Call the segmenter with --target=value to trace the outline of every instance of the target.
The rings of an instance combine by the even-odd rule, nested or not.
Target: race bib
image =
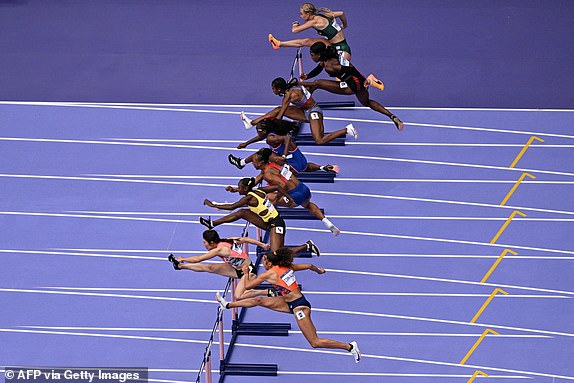
[[[295,276],[293,270],[288,270],[288,271],[284,273],[281,277],[281,278],[286,285],[289,286],[290,286],[296,282]]]
[[[288,164],[284,164],[280,172],[281,176],[288,180],[291,179],[292,173]]]
[[[339,63],[343,66],[349,67],[350,65],[350,61],[345,58],[344,53],[343,51],[338,51],[337,54],[338,52]]]
[[[332,27],[339,32],[342,30],[341,26],[338,24],[335,18],[333,18],[333,20],[331,24]]]
[[[343,89],[348,87],[347,83],[343,81],[342,80],[339,84],[340,88]]]
[[[319,117],[319,113],[315,112],[312,112],[310,115],[311,119],[313,120],[317,120],[321,117]]]
[[[268,198],[266,197],[263,202],[263,206],[268,210],[268,213],[271,213],[276,210],[275,209],[274,205],[270,202]]]

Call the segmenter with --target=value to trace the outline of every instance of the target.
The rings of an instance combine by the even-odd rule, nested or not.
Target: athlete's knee
[[[321,348],[322,344],[321,339],[316,337],[316,338],[310,340],[309,342],[312,348]]]

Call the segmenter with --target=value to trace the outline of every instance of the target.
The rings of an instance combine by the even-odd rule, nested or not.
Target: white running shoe
[[[345,127],[347,131],[347,135],[349,135],[353,136],[356,141],[358,138],[358,133],[356,129],[352,124],[349,124]]]
[[[351,344],[353,348],[350,351],[354,358],[355,362],[355,363],[359,363],[362,357],[356,341],[353,341],[349,344]]]
[[[241,120],[244,125],[245,129],[250,129],[253,127],[252,122],[252,120],[248,118],[245,114],[245,112],[241,112],[240,115]]]
[[[307,246],[307,250],[318,257],[320,256],[320,250],[316,244],[311,240],[308,240],[306,243]]]
[[[218,291],[216,294],[216,299],[220,306],[222,310],[227,310],[228,308],[227,306],[228,302],[221,296],[220,295]]]

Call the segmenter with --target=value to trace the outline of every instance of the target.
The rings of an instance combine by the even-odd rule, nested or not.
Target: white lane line
[[[536,376],[550,377],[574,380],[574,377],[552,374],[506,369],[494,367],[474,365],[467,364],[463,365],[455,363],[410,358],[368,354],[363,353],[362,357],[369,358],[408,362],[455,367],[469,369],[479,369],[483,371],[494,371],[524,374]],[[270,349],[289,351],[293,351],[339,355],[344,356],[348,358],[348,353],[326,350],[306,349],[302,349],[291,347],[285,347],[266,345],[260,345],[240,343],[236,343],[236,346],[243,347]]]
[[[351,146],[408,146],[445,147],[474,147],[497,148],[524,147],[524,143],[518,143],[514,144],[510,143],[450,143],[428,142],[353,142],[349,141],[344,144]],[[110,140],[137,142],[175,143],[241,143],[245,140],[202,139],[173,139],[151,138],[132,138],[110,137],[105,137],[101,139]],[[545,144],[543,145],[535,145],[531,147],[544,149],[553,148],[574,148],[574,145],[558,144]]]
[[[170,301],[183,302],[187,302],[217,304],[217,302],[213,299],[206,300],[204,299],[179,298],[156,296],[134,295],[119,294],[99,293],[76,292],[68,291],[55,291],[31,289],[22,289],[0,288],[0,292],[25,293],[43,294],[62,295],[91,296],[96,297],[119,298],[154,300]]]
[[[239,114],[240,111],[215,110],[209,109],[188,109],[172,108],[163,106],[152,108],[148,107],[130,106],[126,104],[110,104],[68,103],[58,104],[54,103],[49,106],[64,107],[95,108],[133,110],[144,110],[165,111],[191,113],[229,114]],[[570,138],[574,138],[574,136],[553,133],[526,131],[520,131],[504,129],[499,129],[479,127],[473,127],[454,125],[432,124],[409,122],[405,121],[405,125],[412,126],[465,130],[476,131],[482,131],[494,133],[502,133],[530,135],[534,135],[547,137]],[[368,119],[327,117],[323,117],[326,120],[350,122],[357,122],[383,124],[392,124],[393,121]],[[255,113],[255,111],[249,115],[264,115],[261,112]],[[197,105],[200,107],[217,107],[210,105]]]
[[[339,295],[343,296],[348,295],[371,296],[388,296],[411,297],[474,297],[481,298],[490,296],[490,294],[436,293],[414,293],[392,292],[364,292],[356,291],[310,291],[306,290],[305,295]],[[189,292],[198,293],[215,293],[220,291],[220,289],[180,289],[158,288],[113,288],[91,287],[73,287],[51,286],[40,286],[41,289],[69,290],[84,291],[108,291],[153,292],[172,292],[185,293]],[[537,294],[533,295],[521,294],[510,294],[499,297],[504,299],[523,298],[546,299],[572,299],[568,296],[558,295],[545,295]]]
[[[561,378],[570,380],[574,380],[574,377],[534,372],[505,369],[494,367],[482,366],[466,364],[462,365],[455,363],[444,362],[420,359],[369,354],[361,355],[366,358],[381,359],[405,362],[446,366],[469,369],[479,369],[483,371],[493,371],[506,372],[538,376]],[[109,334],[67,332],[40,330],[8,329],[0,328],[0,332],[26,333],[56,335],[62,335],[126,339],[179,342],[186,343],[207,344],[207,341],[186,339],[150,337]],[[241,347],[264,349],[273,349],[283,351],[291,351],[344,356],[345,358],[349,358],[349,353],[336,351],[311,349],[304,349],[292,347],[236,343],[236,346]],[[213,344],[219,344],[215,340]]]
[[[398,253],[369,253],[365,252],[357,253],[342,252],[338,253],[332,252],[321,252],[321,255],[351,257],[388,257],[411,258],[457,258],[480,259],[497,259],[498,255],[470,254],[414,254],[410,253],[406,254]],[[95,252],[144,253],[154,253],[165,254],[167,250],[161,249],[154,250],[152,249],[110,249],[66,248],[57,248],[51,250],[72,251]],[[560,256],[514,255],[513,255],[506,260],[526,259],[529,260],[573,260],[574,257]],[[197,251],[181,250],[171,249],[170,251],[180,254],[203,254],[203,252]],[[20,251],[11,249],[10,251]]]
[[[331,215],[330,213],[329,218],[354,219],[382,219],[405,220],[450,220],[481,221],[506,221],[508,217],[472,217],[450,216],[395,216],[373,215]],[[65,213],[86,214],[115,215],[144,216],[174,216],[187,217],[185,216],[196,217],[205,216],[207,213],[179,212],[125,211],[100,211],[78,210],[70,210]],[[574,218],[526,218],[516,217],[512,221],[537,222],[574,222]],[[210,213],[211,218],[228,215],[225,213]]]
[[[337,314],[345,314],[361,316],[366,316],[384,318],[401,319],[406,320],[428,322],[448,324],[479,327],[484,328],[519,331],[555,336],[574,337],[573,333],[562,332],[545,330],[528,328],[491,324],[473,323],[465,321],[450,320],[424,317],[390,314],[371,312],[333,309],[317,308],[313,307],[313,312],[321,312]]]
[[[306,151],[305,154],[311,156],[346,158],[353,159],[401,162],[420,164],[445,166],[465,167],[483,169],[498,170],[514,172],[523,172],[569,176],[574,176],[574,173],[544,170],[540,169],[516,168],[512,168],[501,166],[486,165],[465,163],[402,158],[384,157],[357,155],[319,153]],[[160,144],[116,141],[78,140],[51,139],[41,138],[27,138],[5,137],[0,137],[0,141],[48,142],[57,143],[73,143],[88,144],[111,145],[126,145],[146,147],[161,147],[195,149],[219,150],[232,151],[237,150],[236,148],[228,147],[203,146],[191,145]],[[255,150],[249,149],[241,149],[245,151],[255,152]]]
[[[398,319],[416,321],[438,323],[491,328],[526,332],[545,335],[555,336],[574,337],[574,334],[570,333],[509,326],[491,324],[473,323],[462,321],[403,315],[358,311],[318,308],[314,307],[313,310],[317,312],[322,312],[338,314],[346,314],[362,316]],[[64,295],[92,296],[96,297],[117,298],[142,299],[147,300],[161,300],[183,302],[197,302],[202,303],[217,304],[214,299],[207,300],[184,298],[175,298],[167,297],[149,296],[97,293],[88,293],[64,291],[35,290],[29,289],[16,289],[0,288],[0,292],[41,294]]]
[[[207,107],[240,108],[273,108],[278,105],[229,104],[208,104],[186,103],[153,103],[99,102],[67,101],[60,102],[50,101],[0,101],[0,105],[34,105],[45,106],[68,105],[98,105],[105,106],[109,105],[114,106],[144,106],[153,107],[157,106],[162,107],[167,106],[190,107]],[[539,113],[546,112],[574,112],[574,109],[523,108],[493,108],[471,107],[410,107],[388,106],[392,109],[406,110],[441,111],[482,111],[511,112],[535,112]],[[371,108],[360,106],[355,106],[351,107],[338,107],[337,110],[368,110]]]
[[[413,236],[391,234],[349,231],[341,231],[342,234],[402,239],[425,241],[445,243],[452,243],[468,245],[496,247],[503,248],[511,248],[521,250],[527,250],[566,254],[574,254],[574,251],[559,249],[531,247],[526,246],[512,245],[500,243],[491,244],[491,243],[449,239],[429,237]],[[152,222],[173,223],[200,224],[199,222],[184,220],[168,219],[115,216],[86,215],[76,214],[48,213],[18,212],[12,212],[0,211],[0,215],[27,216],[61,217],[70,218],[81,218],[104,219],[131,221],[143,221]],[[325,229],[302,228],[296,227],[290,227],[290,230],[312,232],[330,232]],[[243,224],[235,224],[231,223],[226,225],[233,226],[238,226],[243,227]]]
[[[384,199],[411,201],[470,206],[484,207],[502,209],[508,209],[526,211],[532,211],[550,213],[574,215],[574,212],[558,210],[535,208],[529,207],[491,204],[459,201],[424,198],[384,195],[363,193],[359,193],[313,190],[314,194],[338,195]],[[27,174],[0,174],[0,177],[10,178],[71,180],[88,181],[96,181],[143,184],[159,184],[172,185],[195,186],[224,188],[229,185],[223,184],[197,183],[185,182],[124,179],[88,177],[62,176],[33,175]]]
[[[327,272],[350,274],[369,276],[384,277],[404,279],[409,279],[440,282],[459,284],[463,284],[479,286],[501,287],[502,288],[517,289],[531,291],[536,291],[540,292],[561,294],[574,295],[574,291],[559,290],[513,285],[495,283],[491,283],[463,280],[443,278],[397,274],[373,272],[346,270],[328,268]]]
[[[500,184],[515,184],[517,180],[504,180],[450,179],[414,179],[392,178],[349,178],[337,177],[335,181],[356,182],[392,182],[403,183],[401,182],[414,183],[477,183]],[[204,176],[182,175],[160,175],[126,174],[83,174],[83,176],[104,177],[124,178],[153,179],[207,179],[230,180],[238,180],[244,177],[234,176]],[[531,184],[570,185],[574,184],[574,181],[543,181],[523,180],[520,185]]]
[[[559,336],[574,337],[574,334],[568,333],[526,328],[506,326],[491,324],[474,323],[452,320],[403,315],[344,310],[316,308],[314,306],[313,311],[341,314],[347,314],[364,316],[390,318],[429,322],[471,326],[496,328],[508,330],[528,332],[546,335],[554,335]],[[71,295],[87,297],[123,298],[132,299],[156,300],[182,302],[186,302],[217,304],[214,299],[205,300],[201,299],[181,298],[164,297],[160,296],[134,295],[102,293],[90,293],[84,292],[40,290],[34,289],[24,289],[0,288],[0,292],[32,294],[67,295]]]
[[[98,327],[76,326],[16,326],[19,328],[41,329],[50,330],[78,330],[101,331],[125,331],[130,332],[134,331],[153,332],[190,332],[211,333],[212,329],[170,328],[131,327]],[[410,332],[384,332],[362,331],[324,331],[316,331],[320,334],[341,335],[381,336],[434,337],[479,337],[481,333],[436,333],[430,332],[426,333]],[[497,338],[535,338],[540,339],[553,337],[540,335],[508,334],[501,334]],[[302,334],[302,331],[294,330],[290,330],[289,333],[296,334]],[[223,330],[227,333],[231,333],[233,330]]]
[[[480,286],[505,287],[506,288],[559,294],[574,295],[574,292],[569,291],[548,289],[515,285],[482,283],[474,281],[450,279],[433,277],[411,275],[369,272],[334,269],[327,270],[336,273],[344,273],[382,277],[398,278],[403,279],[412,279],[435,282],[461,284]],[[0,251],[0,253],[48,254],[74,256],[99,257],[121,258],[139,260],[152,260],[165,262],[165,257],[156,257],[134,256],[120,255],[80,253],[52,252],[40,251],[8,250],[4,249]]]

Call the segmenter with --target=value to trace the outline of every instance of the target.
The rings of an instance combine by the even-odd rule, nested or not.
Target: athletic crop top
[[[298,101],[290,102],[295,106],[299,106],[297,107],[305,108],[312,98],[312,96],[310,92],[304,87],[300,87],[301,92],[302,90],[303,97]]]
[[[291,268],[280,266],[274,266],[270,269],[276,273],[279,278],[277,282],[273,286],[274,290],[276,291],[279,296],[284,296],[290,293],[295,290],[299,287],[295,277],[294,272]]]
[[[226,263],[230,264],[234,268],[238,269],[248,257],[244,251],[241,245],[234,242],[233,243],[225,242],[220,242],[217,244],[217,248],[225,247],[230,248],[231,254],[227,257],[220,256],[221,259]]]
[[[260,190],[256,192],[252,191],[247,194],[257,199],[257,206],[249,206],[250,211],[252,211],[263,219],[263,221],[267,222],[272,219],[277,217],[279,214],[275,207],[269,200],[266,193]],[[263,193],[264,196],[259,195],[259,193]]]
[[[279,170],[281,179],[285,182],[288,182],[291,178],[292,174],[293,174],[289,165],[285,164],[281,167],[278,165],[274,163],[271,163],[267,164],[264,170],[266,170],[269,168],[274,168]]]
[[[342,27],[337,23],[336,18],[332,18],[322,14],[318,14],[316,15],[325,18],[328,22],[327,26],[323,29],[319,30],[320,29],[317,29],[317,33],[322,36],[323,36],[329,40],[330,40],[338,34],[342,29]]]

